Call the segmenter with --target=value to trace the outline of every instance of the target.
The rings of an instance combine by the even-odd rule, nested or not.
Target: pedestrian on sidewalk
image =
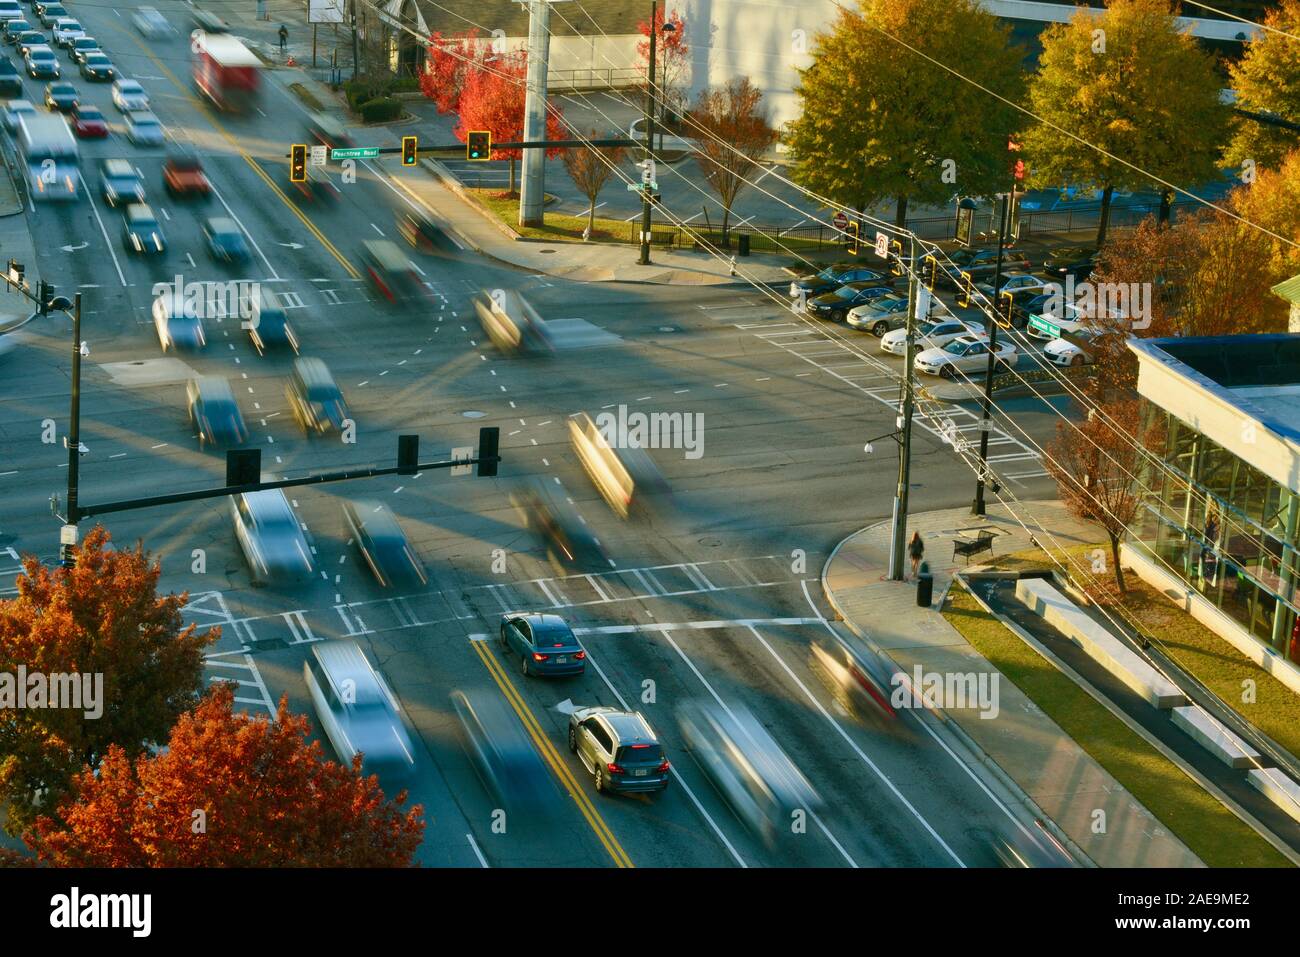
[[[908,550],[912,566],[912,578],[916,579],[918,575],[918,570],[924,554],[924,546],[918,531],[914,531],[913,535],[909,543]]]
[[[288,34],[287,27],[282,24],[278,32],[280,51],[282,53],[286,52]]]

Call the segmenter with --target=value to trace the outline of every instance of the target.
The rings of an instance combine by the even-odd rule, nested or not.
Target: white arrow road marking
[[[292,242],[286,243],[277,243],[283,247],[284,247],[296,250],[304,248],[302,244],[296,242]]]
[[[65,245],[60,247],[62,251],[70,253],[87,247],[90,244],[87,242],[83,242],[77,245]]]

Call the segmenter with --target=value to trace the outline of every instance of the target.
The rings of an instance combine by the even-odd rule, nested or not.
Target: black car
[[[197,430],[200,446],[231,447],[241,445],[248,440],[249,434],[229,383],[222,377],[207,376],[189,381],[187,388],[188,406],[190,421]]]
[[[203,233],[210,252],[214,259],[227,264],[237,264],[247,262],[252,256],[243,232],[234,219],[227,217],[210,217],[203,222]]]
[[[961,285],[963,272],[969,273],[973,282],[991,279],[997,265],[997,246],[977,249],[961,249],[939,258],[938,280],[942,283],[955,288]],[[1002,269],[1004,273],[1011,271],[1027,270],[1031,267],[1028,257],[1020,250],[1007,246],[1003,251]]]
[[[1072,275],[1076,281],[1086,281],[1095,267],[1098,251],[1095,247],[1066,247],[1052,251],[1044,262],[1042,271],[1050,277],[1062,281]]]
[[[549,559],[557,566],[584,568],[590,570],[609,570],[609,562],[600,543],[581,520],[576,510],[561,496],[555,494],[547,484],[538,480],[523,485],[510,493],[510,500],[523,516],[527,528],[543,540]]]
[[[340,390],[324,362],[314,358],[301,358],[294,361],[294,370],[286,387],[286,394],[295,418],[306,434],[323,433],[331,430],[342,431],[348,418],[348,412]]]
[[[98,51],[89,51],[82,56],[80,66],[80,73],[85,79],[102,82],[110,82],[118,78],[115,68],[106,54]]]
[[[420,588],[427,584],[427,574],[401,527],[387,506],[375,501],[343,502],[344,519],[350,535],[378,583],[384,587]]]
[[[406,209],[399,212],[397,216],[397,224],[399,233],[408,243],[424,252],[433,252],[443,240],[442,230],[424,210]]]
[[[892,286],[876,281],[865,281],[842,285],[837,289],[809,300],[806,307],[808,314],[838,322],[843,321],[850,309],[886,295],[890,295],[893,291]]]
[[[21,98],[23,91],[23,83],[22,78],[15,66],[7,57],[0,57],[0,97],[8,99]]]
[[[22,33],[34,31],[30,22],[24,19],[12,19],[4,22],[2,28],[4,42],[14,46],[18,38]]]
[[[45,105],[48,109],[60,112],[69,112],[75,108],[79,101],[79,95],[74,85],[66,82],[48,83],[45,89],[44,98]]]
[[[854,282],[889,282],[890,278],[886,272],[854,264],[837,264],[828,267],[812,275],[794,280],[790,287],[790,296],[797,299],[801,294],[808,299],[833,291],[843,285]]]

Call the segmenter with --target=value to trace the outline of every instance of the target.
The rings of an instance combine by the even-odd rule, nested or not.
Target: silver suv
[[[569,750],[576,753],[593,777],[597,792],[661,792],[668,787],[670,765],[652,728],[640,712],[626,712],[613,708],[600,706],[576,709],[570,714],[568,734]]]

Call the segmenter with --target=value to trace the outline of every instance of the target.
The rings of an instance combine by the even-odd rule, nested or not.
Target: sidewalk
[[[1201,867],[1199,859],[1009,681],[999,680],[1000,707],[997,719],[985,720],[973,709],[949,710],[945,716],[1100,867]],[[973,517],[965,507],[911,515],[906,532],[919,531],[926,545],[926,558],[935,577],[935,604],[928,610],[915,605],[915,585],[886,580],[890,547],[890,522],[881,522],[857,532],[841,542],[823,569],[823,587],[829,602],[856,634],[882,650],[910,675],[916,666],[928,674],[991,673],[995,669],[938,613],[939,600],[960,564],[953,561],[951,544],[958,531],[986,529],[995,533],[994,550],[999,555],[1031,547],[1030,537],[1011,514],[999,505],[990,504],[985,518]],[[1072,517],[1059,502],[1033,502],[1021,515],[1031,528],[1046,529],[1062,547],[1095,540],[1096,530]],[[1108,821],[1105,835],[1092,833],[1093,814],[1100,808]]]

